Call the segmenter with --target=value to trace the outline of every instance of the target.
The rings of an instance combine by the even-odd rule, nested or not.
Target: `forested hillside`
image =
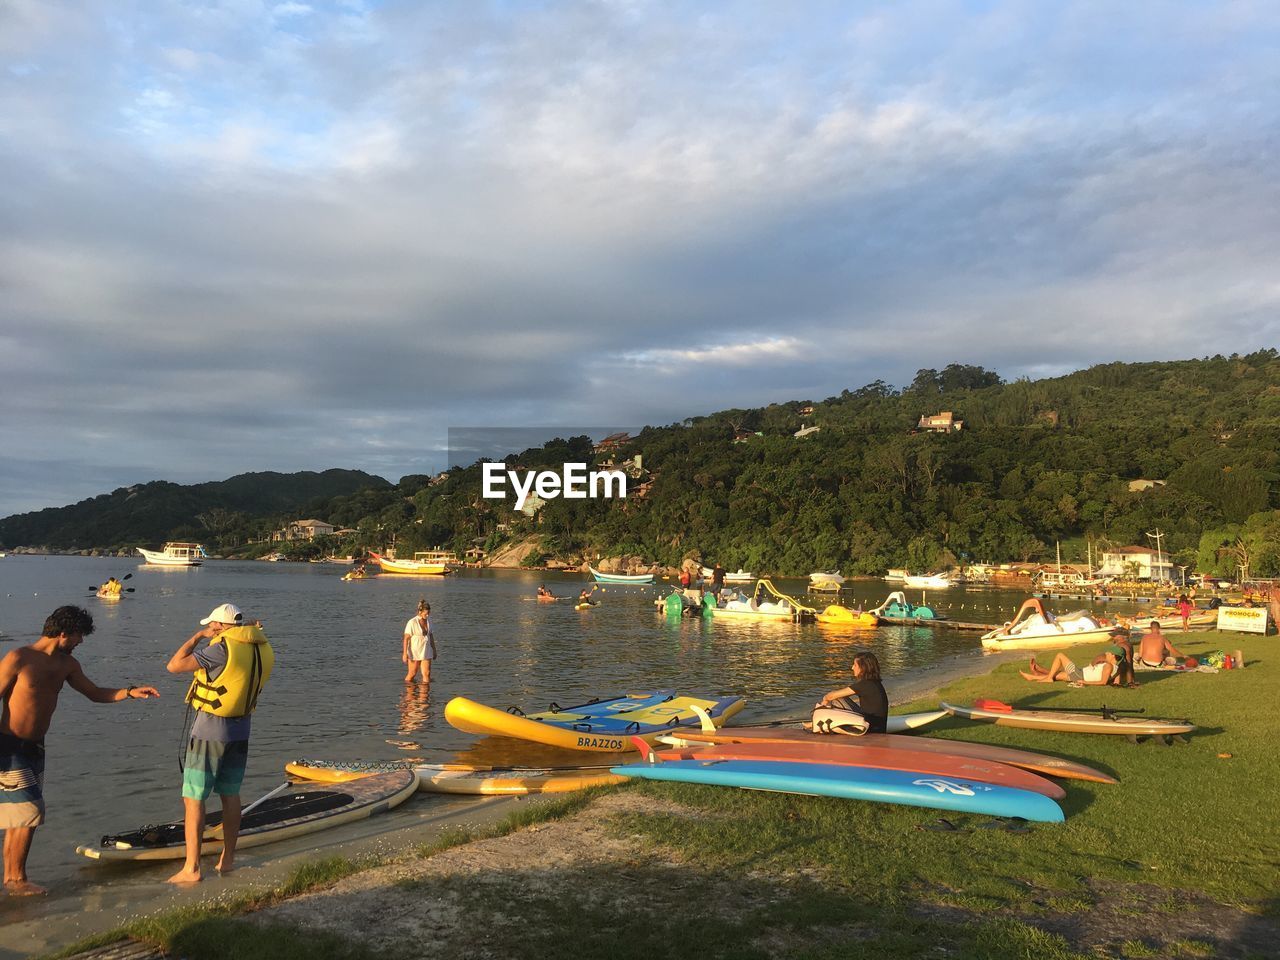
[[[1082,556],[1087,539],[1102,547],[1148,543],[1145,533],[1159,529],[1177,564],[1230,574],[1245,560],[1255,576],[1280,575],[1280,353],[1269,350],[1247,355],[1172,362],[1103,365],[1056,378],[1006,383],[994,372],[962,364],[922,371],[902,390],[879,381],[832,397],[692,417],[677,424],[647,428],[611,459],[642,457],[643,468],[626,501],[552,499],[532,518],[513,511],[508,503],[481,499],[480,465],[451,469],[447,478],[406,477],[395,487],[353,473],[344,495],[310,501],[307,514],[361,531],[347,547],[395,544],[400,555],[437,546],[493,548],[528,536],[538,537],[541,556],[569,561],[627,554],[671,565],[692,554],[757,571],[799,574],[822,568],[873,574],[895,565],[923,571],[966,560],[995,562],[1052,558],[1060,540],[1067,560]],[[151,484],[64,508],[0,521],[0,542],[96,545],[191,535],[210,541],[243,541],[258,510],[197,487]],[[558,468],[564,461],[595,461],[588,438],[566,438],[507,458],[510,466]],[[917,429],[921,418],[946,411],[964,427],[944,434]],[[154,488],[165,493],[163,513],[130,509],[131,497]],[[198,522],[214,508],[240,513],[221,529]],[[1162,481],[1149,490],[1130,491],[1130,480]],[[802,426],[821,429],[795,438]]]
[[[0,546],[32,545],[60,549],[111,548],[160,542],[169,539],[217,540],[232,545],[271,531],[271,525],[286,518],[295,519],[309,507],[321,508],[331,498],[370,488],[391,488],[389,481],[360,471],[332,469],[319,473],[309,471],[288,474],[264,472],[240,474],[224,481],[187,485],[159,481],[123,488],[68,506],[16,515],[0,520]]]

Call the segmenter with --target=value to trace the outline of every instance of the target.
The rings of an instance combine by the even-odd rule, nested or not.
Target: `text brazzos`
[[[550,470],[520,472],[507,470],[503,463],[486,463],[482,464],[483,478],[482,496],[487,499],[506,499],[505,485],[508,481],[516,496],[513,509],[521,510],[531,492],[545,500],[563,497],[568,499],[625,498],[627,475],[619,470],[588,471],[586,462],[564,463],[561,473]]]

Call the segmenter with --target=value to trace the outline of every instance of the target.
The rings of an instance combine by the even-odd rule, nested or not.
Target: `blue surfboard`
[[[1044,822],[1062,822],[1065,818],[1058,804],[1046,796],[1025,790],[922,773],[809,763],[735,760],[676,760],[656,763],[637,763],[611,768],[613,772],[627,777],[726,786],[785,793],[846,798]]]

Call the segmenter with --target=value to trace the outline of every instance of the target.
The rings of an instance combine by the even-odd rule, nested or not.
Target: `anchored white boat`
[[[911,589],[947,589],[953,585],[952,579],[945,574],[914,575],[905,575],[903,581],[905,587]]]
[[[754,581],[756,578],[755,573],[747,572],[739,568],[739,570],[733,573],[727,572],[724,575],[724,583],[745,583]],[[701,571],[704,578],[710,580],[714,574],[713,568],[706,567],[702,567]]]
[[[166,542],[160,551],[153,551],[142,548],[136,548],[148,564],[163,566],[188,567],[201,565],[207,556],[202,545],[198,543],[178,542]]]
[[[1024,602],[1014,619],[1007,624],[982,636],[981,643],[985,650],[1028,650],[1055,649],[1079,643],[1104,641],[1112,636],[1115,626],[1103,624],[1083,610],[1056,617],[1046,610],[1039,600],[1031,599]]]

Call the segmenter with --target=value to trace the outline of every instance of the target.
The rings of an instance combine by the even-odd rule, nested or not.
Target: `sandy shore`
[[[55,951],[90,935],[111,929],[136,918],[176,907],[208,903],[246,891],[270,889],[307,860],[331,856],[395,858],[407,849],[430,841],[450,828],[481,826],[498,821],[521,803],[537,803],[538,799],[477,799],[440,797],[418,794],[397,811],[356,825],[244,852],[241,869],[229,878],[211,878],[194,890],[176,890],[164,882],[173,864],[89,866],[72,889],[55,889],[47,899],[19,901],[0,897],[0,919],[5,935],[0,941],[0,960],[10,960]],[[577,831],[578,840],[564,840],[560,824],[549,824],[500,839],[469,844],[426,861],[408,860],[366,871],[321,894],[298,898],[300,903],[326,904],[315,909],[346,912],[342,897],[351,892],[351,910],[359,912],[357,890],[389,890],[417,869],[475,871],[478,863],[510,853],[515,864],[531,844],[537,845],[536,858],[523,862],[545,864],[582,855],[581,817],[574,817],[569,832]],[[921,698],[958,678],[983,674],[1007,659],[1020,659],[1014,654],[985,655],[975,652],[954,656],[885,684],[894,704]],[[769,721],[775,716],[747,712],[738,723]],[[283,906],[261,913],[268,917],[311,908]],[[601,839],[602,848],[622,853]],[[635,802],[609,799],[606,804]]]

